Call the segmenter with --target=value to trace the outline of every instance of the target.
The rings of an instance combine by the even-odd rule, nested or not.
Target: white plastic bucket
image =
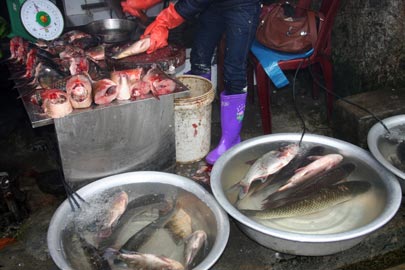
[[[175,120],[174,118],[175,126],[176,160],[178,163],[192,163],[200,160],[206,156],[210,150],[211,132],[211,120],[212,104],[215,94],[214,90],[210,81],[200,76],[190,75],[181,75],[176,78],[190,89],[190,96],[174,99]]]

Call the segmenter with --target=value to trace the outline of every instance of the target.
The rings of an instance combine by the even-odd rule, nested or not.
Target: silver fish
[[[365,193],[370,189],[371,185],[369,182],[363,181],[350,181],[322,188],[317,192],[309,195],[301,200],[292,202],[279,207],[263,210],[241,210],[242,213],[250,217],[254,217],[260,219],[269,219],[282,218],[307,215],[318,212],[341,203],[348,201],[358,195]]]
[[[203,246],[207,245],[207,235],[205,231],[201,230],[196,230],[198,231],[194,231],[190,236],[189,235],[185,241],[185,248],[184,252],[185,260],[185,265],[187,269],[192,263],[194,259]]]
[[[139,40],[123,50],[112,56],[113,59],[120,59],[134,55],[142,53],[148,50],[151,44],[151,42],[150,38],[145,38]]]
[[[183,270],[184,266],[179,262],[175,260],[162,256],[151,254],[142,253],[134,252],[128,253],[118,253],[117,258],[123,261],[127,264],[130,269],[138,269],[159,270]]]
[[[308,165],[304,167],[297,169],[295,174],[286,182],[286,184],[279,188],[278,191],[282,191],[297,185],[310,178],[320,173],[330,169],[334,167],[338,164],[343,160],[343,156],[339,154],[329,154],[324,156],[317,156],[311,157],[316,160],[312,162]]]
[[[119,219],[126,209],[128,202],[128,194],[124,191],[122,191],[114,197],[111,207],[111,210],[109,211],[104,223],[98,235],[101,238],[105,238],[110,236],[112,232],[112,227],[117,223]]]
[[[291,144],[279,150],[274,150],[267,153],[262,156],[262,157],[255,161],[248,171],[245,177],[239,183],[240,189],[239,196],[239,200],[245,197],[249,190],[250,186],[255,180],[262,179],[262,183],[266,177],[273,174],[278,172],[285,166],[297,155],[299,148],[298,144]]]

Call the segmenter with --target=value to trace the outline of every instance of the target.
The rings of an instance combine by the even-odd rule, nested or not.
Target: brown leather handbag
[[[305,10],[303,16],[297,17],[294,16],[294,7],[288,3],[276,3],[262,9],[261,18],[256,34],[256,39],[263,45],[271,49],[289,53],[301,53],[309,50],[314,47],[317,37],[318,30],[317,27],[316,15],[314,11]],[[286,10],[287,4],[291,14],[286,14],[285,8]]]

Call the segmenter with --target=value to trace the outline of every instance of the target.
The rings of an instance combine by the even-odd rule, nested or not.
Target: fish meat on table
[[[291,144],[278,150],[273,150],[265,154],[253,163],[249,169],[245,176],[238,184],[239,188],[240,186],[239,199],[244,198],[248,192],[251,185],[254,181],[261,179],[262,183],[270,175],[274,174],[281,170],[285,166],[297,155],[299,148],[298,144]]]
[[[263,201],[262,209],[275,208],[293,201],[299,200],[303,197],[315,192],[321,188],[329,186],[337,183],[344,180],[355,170],[356,166],[352,163],[346,163],[337,166],[329,170],[323,172],[295,186],[290,188],[283,191],[277,191],[273,193],[266,197]]]
[[[111,57],[114,59],[120,59],[145,52],[149,49],[151,42],[150,38],[145,38],[137,41],[128,47],[118,52]]]
[[[148,82],[150,85],[151,92],[153,96],[158,97],[161,95],[168,94],[172,93],[175,90],[176,84],[172,79],[168,78],[155,66],[154,66],[150,68],[142,79],[144,82]]]
[[[111,80],[109,79],[103,79],[93,82],[92,87],[94,103],[99,105],[104,104],[109,104],[114,100],[115,100],[118,94],[117,88],[117,84]]]
[[[71,76],[66,83],[66,91],[73,108],[77,109],[82,108],[87,108],[91,106],[92,100],[92,84],[90,79],[87,75],[81,74]]]
[[[121,252],[117,254],[117,258],[125,262],[129,269],[162,270],[183,270],[184,266],[179,262],[169,258],[163,256],[159,256],[154,254],[150,254],[135,252],[127,252],[123,253]]]
[[[87,56],[96,61],[104,60],[105,58],[105,46],[107,45],[101,44],[90,48],[85,51],[86,56]]]
[[[326,171],[334,167],[338,164],[343,160],[343,156],[339,154],[329,154],[322,156],[315,156],[311,157],[314,161],[304,167],[298,168],[293,176],[287,180],[286,184],[280,187],[278,190],[279,191],[285,190],[294,186],[324,171]]]
[[[117,96],[117,100],[129,100],[131,96],[131,91],[129,79],[128,75],[124,73],[120,73],[117,85],[117,92],[118,92]]]
[[[49,89],[43,90],[40,94],[42,101],[42,106],[41,106],[43,110],[49,117],[54,118],[60,118],[65,116],[71,113],[73,109],[70,102],[66,92],[59,89]]]
[[[207,246],[207,235],[205,231],[201,230],[196,230],[190,235],[186,238],[185,242],[184,255],[185,259],[184,260],[185,268],[188,269],[192,264],[195,258],[200,251],[205,249],[201,249],[202,247]]]
[[[130,85],[136,81],[140,81],[144,74],[144,69],[142,68],[135,68],[133,69],[132,69],[116,71],[111,72],[110,76],[111,80],[112,80],[118,84],[119,79],[121,74],[126,74],[128,77]]]
[[[366,192],[370,189],[371,185],[369,182],[363,181],[349,181],[321,188],[316,192],[302,198],[301,200],[288,203],[279,207],[261,210],[239,210],[248,217],[252,217],[260,219],[270,219],[283,218],[307,215],[324,210],[336,205],[350,200],[357,196]]]
[[[105,219],[104,223],[103,223],[98,235],[101,238],[105,238],[110,236],[112,232],[112,227],[117,223],[119,219],[126,209],[128,202],[128,195],[125,191],[121,191],[121,192],[115,195],[112,202],[111,207],[106,218]]]

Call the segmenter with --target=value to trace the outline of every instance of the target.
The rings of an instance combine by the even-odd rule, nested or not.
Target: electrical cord
[[[368,113],[382,125],[387,132],[388,133],[390,133],[390,131],[380,118],[374,114],[374,113],[360,105],[351,101],[347,100],[346,98],[342,97],[337,94],[333,92],[325,86],[317,79],[315,75],[312,71],[311,64],[309,64],[308,67],[311,76],[314,82],[322,89],[328,93],[339,99]],[[294,75],[293,80],[292,93],[293,99],[294,109],[301,123],[302,128],[302,132],[301,137],[299,142],[299,146],[301,146],[302,141],[307,129],[304,118],[303,117],[298,108],[296,98],[296,79],[297,75],[301,68],[304,62],[307,60],[309,61],[309,58],[304,58],[299,64]]]

